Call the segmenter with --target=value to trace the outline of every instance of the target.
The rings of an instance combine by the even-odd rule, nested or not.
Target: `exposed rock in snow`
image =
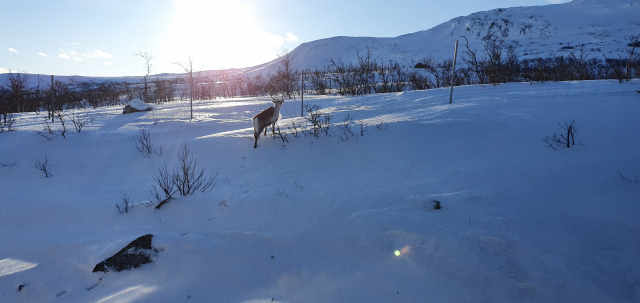
[[[146,111],[150,111],[152,110],[152,106],[146,103],[145,103],[138,99],[134,99],[128,102],[128,103],[123,110],[123,114],[127,114],[135,112]]]
[[[152,234],[147,234],[136,239],[127,245],[127,246],[111,257],[97,264],[93,270],[94,273],[99,271],[106,272],[113,270],[118,272],[121,271],[139,267],[140,265],[153,262],[151,255],[156,252],[151,245]]]

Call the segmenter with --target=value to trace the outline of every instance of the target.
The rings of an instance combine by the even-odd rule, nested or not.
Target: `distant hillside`
[[[335,37],[304,43],[291,52],[295,55],[294,64],[299,68],[321,67],[327,59],[341,57],[344,62],[356,62],[356,51],[371,48],[375,56],[384,61],[391,59],[407,64],[414,64],[428,57],[438,60],[453,58],[455,40],[459,40],[459,57],[465,49],[463,35],[468,39],[470,47],[480,50],[485,40],[495,37],[506,44],[515,46],[521,57],[544,57],[554,52],[559,55],[567,55],[582,48],[592,57],[602,58],[602,52],[609,57],[618,58],[618,54],[624,54],[628,48],[627,37],[640,35],[640,0],[575,0],[568,3],[542,6],[506,8],[474,13],[468,16],[458,17],[427,30],[391,38],[355,37]],[[268,73],[275,69],[272,62],[250,68],[250,71]]]

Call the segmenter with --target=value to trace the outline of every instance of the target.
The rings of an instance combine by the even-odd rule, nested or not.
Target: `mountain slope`
[[[453,58],[455,41],[459,40],[459,57],[465,49],[463,36],[467,38],[472,49],[481,50],[485,40],[493,38],[501,40],[507,45],[513,45],[522,57],[544,57],[554,52],[564,56],[583,48],[592,57],[602,58],[602,54],[615,58],[626,53],[628,41],[626,37],[640,35],[640,1],[613,0],[609,1],[591,0],[573,1],[568,3],[542,6],[506,8],[474,13],[468,16],[458,17],[427,30],[391,38],[355,37],[335,37],[304,43],[291,52],[295,57],[294,64],[301,69],[320,67],[331,57],[336,58],[340,57],[346,62],[356,62],[356,50],[364,51],[369,46],[375,56],[384,61],[391,59],[407,64],[418,62],[429,56],[439,61]],[[254,71],[273,72],[276,60],[268,63],[248,69]]]

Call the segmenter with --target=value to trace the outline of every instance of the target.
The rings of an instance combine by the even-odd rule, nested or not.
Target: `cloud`
[[[0,74],[5,73],[9,73],[9,70],[4,68],[0,67]]]
[[[293,34],[290,32],[289,31],[286,35],[285,41],[286,40],[288,42],[298,42],[298,38]]]
[[[50,56],[41,52],[38,52],[38,55],[41,56],[46,57],[50,57]]]
[[[100,50],[97,50],[86,55],[91,58],[103,58],[112,59],[113,57],[112,55],[106,52],[104,52]]]
[[[70,55],[75,56],[77,55],[77,52],[73,51],[74,50],[70,50],[68,51]]]
[[[106,62],[105,60],[104,65],[112,65],[112,63],[110,62]]]
[[[17,51],[17,50],[13,48],[9,48],[8,51],[10,52],[19,53],[19,51]]]
[[[82,58],[77,57],[73,57],[74,60],[80,62],[84,61],[83,60]]]
[[[73,42],[73,43],[70,44],[73,45],[78,46],[81,44],[77,42]]]
[[[58,57],[60,58],[67,59],[67,60],[71,58],[67,55],[65,54],[59,54]]]

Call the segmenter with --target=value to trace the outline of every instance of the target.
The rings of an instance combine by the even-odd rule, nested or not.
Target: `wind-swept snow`
[[[304,101],[320,105],[338,124],[347,113],[368,127],[361,137],[357,123],[352,126],[358,137],[342,142],[334,125],[332,137],[288,136],[289,144],[264,135],[253,150],[251,116],[270,105],[268,97],[194,102],[194,119],[190,121],[187,101],[157,105],[154,111],[121,116],[121,106],[78,111],[96,119],[82,131],[48,141],[34,132],[42,129],[42,115],[17,114],[16,131],[0,135],[0,302],[265,302],[345,302],[640,302],[639,184],[620,178],[640,175],[640,105],[639,82],[589,81],[539,84],[455,87],[453,104],[448,104],[448,89],[350,97],[306,95]],[[186,141],[201,168],[220,173],[218,185],[212,191],[177,198],[158,210],[137,204],[131,212],[119,215],[115,206],[125,196],[140,202],[149,198],[154,165],[176,166],[178,148]],[[153,234],[153,245],[162,249],[153,263],[125,272],[91,273],[92,267],[143,234]],[[574,119],[578,128],[575,147],[553,151],[540,140],[562,130],[557,124]],[[129,140],[140,126],[150,127],[152,142],[165,152],[147,159],[136,153]],[[283,131],[294,121],[301,125],[299,100],[285,100],[279,125]],[[46,153],[54,177],[47,178],[31,164]],[[442,209],[434,210],[434,200],[440,201]],[[378,122],[389,126],[378,130]]]

